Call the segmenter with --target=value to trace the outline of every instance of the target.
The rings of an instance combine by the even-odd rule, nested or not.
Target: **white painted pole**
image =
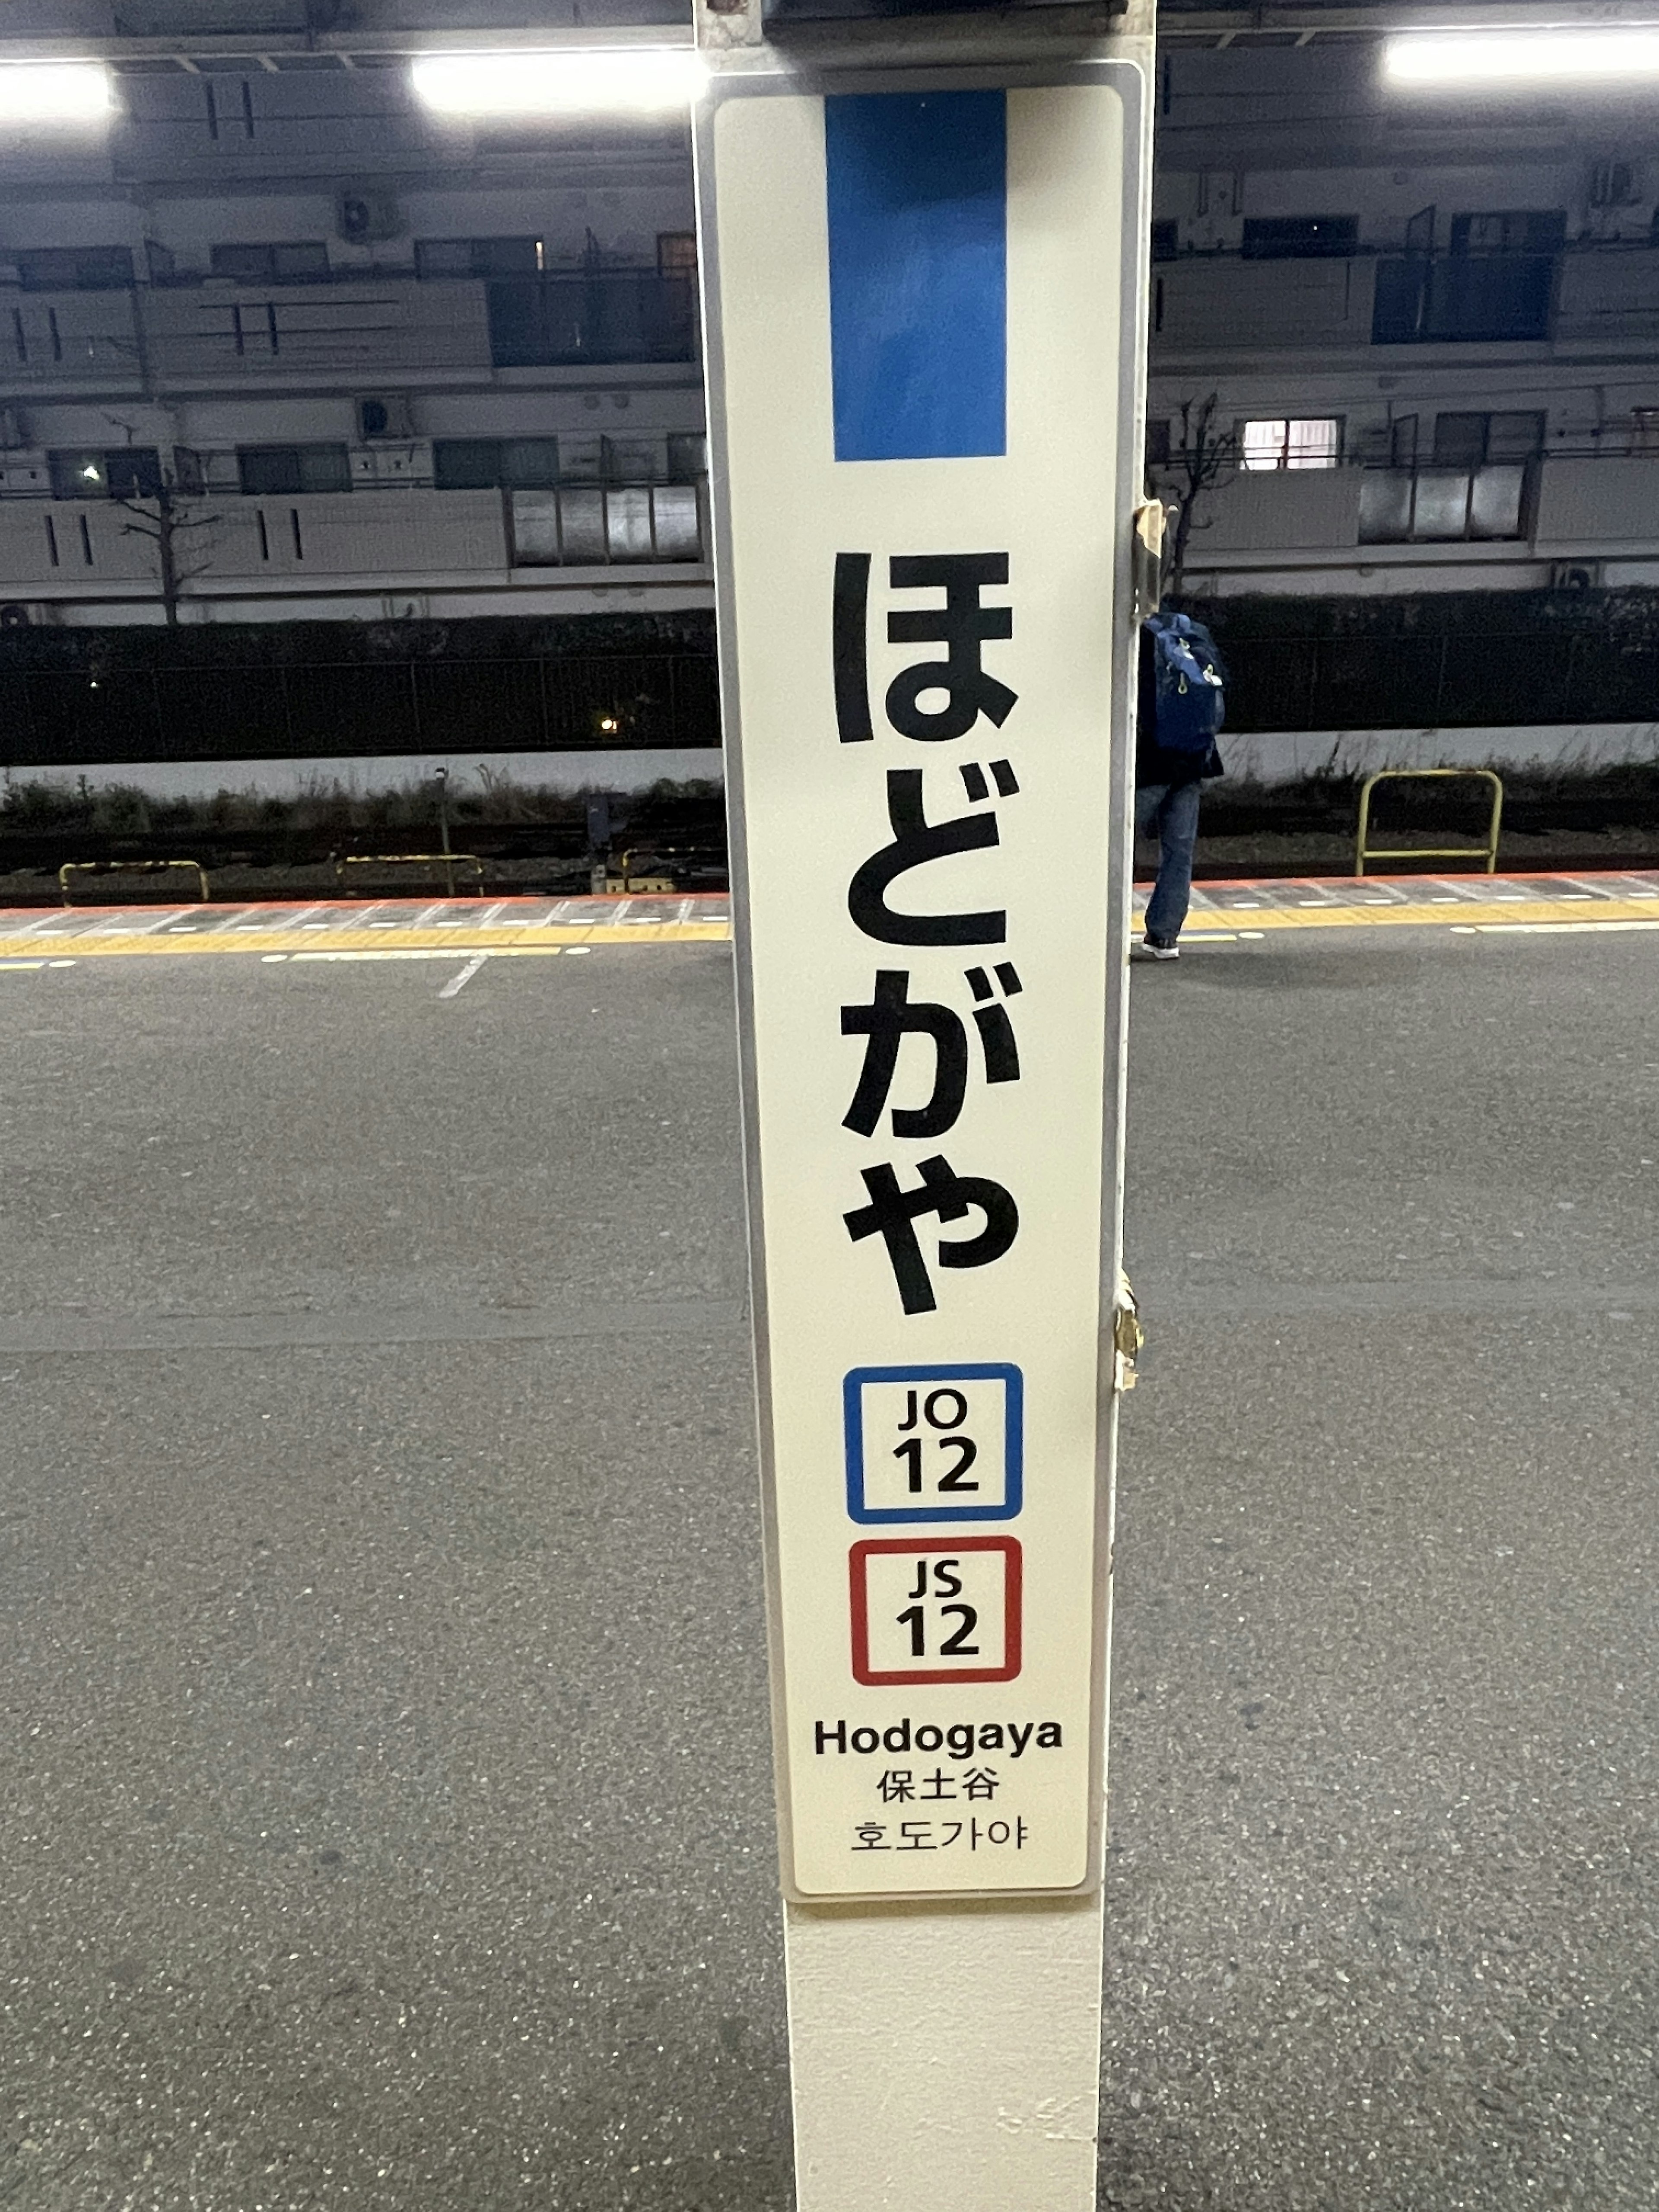
[[[821,27],[768,43],[755,1],[698,8],[698,36],[714,78],[697,129],[723,685],[732,811],[799,2212],[1094,2212],[1102,1941],[1106,1690],[1119,1299],[1124,989],[1135,641],[1133,512],[1142,492],[1152,8],[1140,0],[1109,36],[1017,13]],[[889,449],[846,352],[836,289],[868,278],[862,234],[836,274],[836,224],[850,222],[830,143],[868,118],[828,113],[888,92],[1006,96],[1006,428],[945,433],[910,417]],[[1018,699],[941,742],[924,726],[938,692],[905,702],[905,611],[939,599],[905,583],[911,556],[991,556],[980,665]],[[971,1253],[972,1204],[917,1224],[926,1304],[912,1304],[899,1235],[856,1233],[861,1176],[890,1172],[902,1194],[926,1164],[1018,1200],[1019,1233],[995,1267]],[[945,822],[995,809],[995,855],[959,855],[860,903],[856,880],[904,821]],[[848,1104],[882,973],[902,969],[931,1026],[902,1048],[874,1118]],[[912,1458],[932,1376],[971,1400],[972,1501]],[[977,1006],[1004,1006],[1018,1040],[1018,1081],[983,1062],[970,1024]],[[974,1603],[972,1634],[961,1672],[945,1654],[930,1577]],[[943,1108],[947,1047],[929,1074],[928,1042],[961,1027],[968,1088]],[[906,922],[957,908],[958,934],[941,951]],[[878,233],[890,156],[878,118],[873,195]],[[932,1106],[939,1129],[915,1132],[890,1108]]]
[[[785,1908],[799,2212],[1095,2212],[1102,1940],[1099,1893],[1075,1902],[965,1903],[943,1907]]]

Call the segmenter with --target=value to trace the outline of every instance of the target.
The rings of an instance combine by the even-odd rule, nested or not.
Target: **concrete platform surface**
[[[588,957],[451,963],[87,959],[9,969],[0,990],[7,1236],[0,1245],[0,2204],[26,2212],[786,2212],[791,2177],[742,1259],[728,951],[722,943],[592,941]],[[1469,934],[1429,927],[1228,938],[1135,976],[1130,1257],[1152,1336],[1124,1433],[1101,2203],[1197,2212],[1474,2212],[1652,2205],[1656,2156],[1654,1607],[1659,991],[1643,933]]]

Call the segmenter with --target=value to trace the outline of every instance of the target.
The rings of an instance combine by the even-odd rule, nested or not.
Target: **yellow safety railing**
[[[343,885],[349,868],[424,866],[444,869],[448,896],[455,896],[455,870],[460,868],[471,871],[475,882],[481,884],[483,878],[483,863],[479,857],[467,854],[446,852],[438,854],[382,854],[335,855],[334,864],[337,878]]]
[[[606,863],[604,889],[610,896],[673,892],[677,887],[672,872],[658,863],[647,862],[640,867],[635,866],[635,854],[627,850],[616,860]]]
[[[1486,873],[1496,873],[1503,799],[1503,783],[1498,775],[1488,768],[1386,769],[1370,775],[1362,785],[1359,800],[1354,874],[1363,878],[1368,860],[1394,860],[1483,858]],[[1492,786],[1492,805],[1486,840],[1482,846],[1450,848],[1415,847],[1382,848],[1370,846],[1367,842],[1371,795],[1376,786],[1384,780],[1440,780],[1443,779],[1482,780]]]
[[[114,872],[152,872],[172,870],[192,871],[198,878],[199,900],[205,903],[210,898],[209,878],[200,863],[188,859],[145,859],[62,864],[57,873],[64,903],[70,904],[70,878],[86,874],[104,875]]]

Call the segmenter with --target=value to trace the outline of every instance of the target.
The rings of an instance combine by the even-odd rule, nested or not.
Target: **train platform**
[[[731,936],[731,899],[720,894],[271,902],[0,909],[0,968],[45,968],[94,957],[216,954],[297,962],[444,960],[471,953],[493,958],[580,952],[602,945],[720,942]],[[1659,871],[1593,873],[1243,879],[1195,884],[1184,943],[1249,942],[1285,931],[1446,927],[1468,933],[1659,928]],[[1150,886],[1136,885],[1136,915],[1143,909]]]
[[[788,2212],[793,2196],[726,901],[641,899],[9,914],[0,1038],[8,1072],[0,1346],[8,1788],[0,1794],[0,1919],[30,1950],[4,1990],[0,2202],[33,2212]],[[1649,1102],[1659,1053],[1647,878],[1204,885],[1183,963],[1135,975],[1125,1245],[1149,1338],[1124,1414],[1115,1623],[1101,2206],[1263,2212],[1469,2212],[1649,2204],[1659,2152],[1651,2067],[1655,1577],[1652,1438],[1659,1422],[1659,1155]]]

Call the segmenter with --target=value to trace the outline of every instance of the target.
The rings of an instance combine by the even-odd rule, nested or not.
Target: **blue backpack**
[[[1152,637],[1154,659],[1156,725],[1154,739],[1158,746],[1176,752],[1206,754],[1224,722],[1225,669],[1207,627],[1179,612],[1161,612],[1149,617],[1146,626]]]

